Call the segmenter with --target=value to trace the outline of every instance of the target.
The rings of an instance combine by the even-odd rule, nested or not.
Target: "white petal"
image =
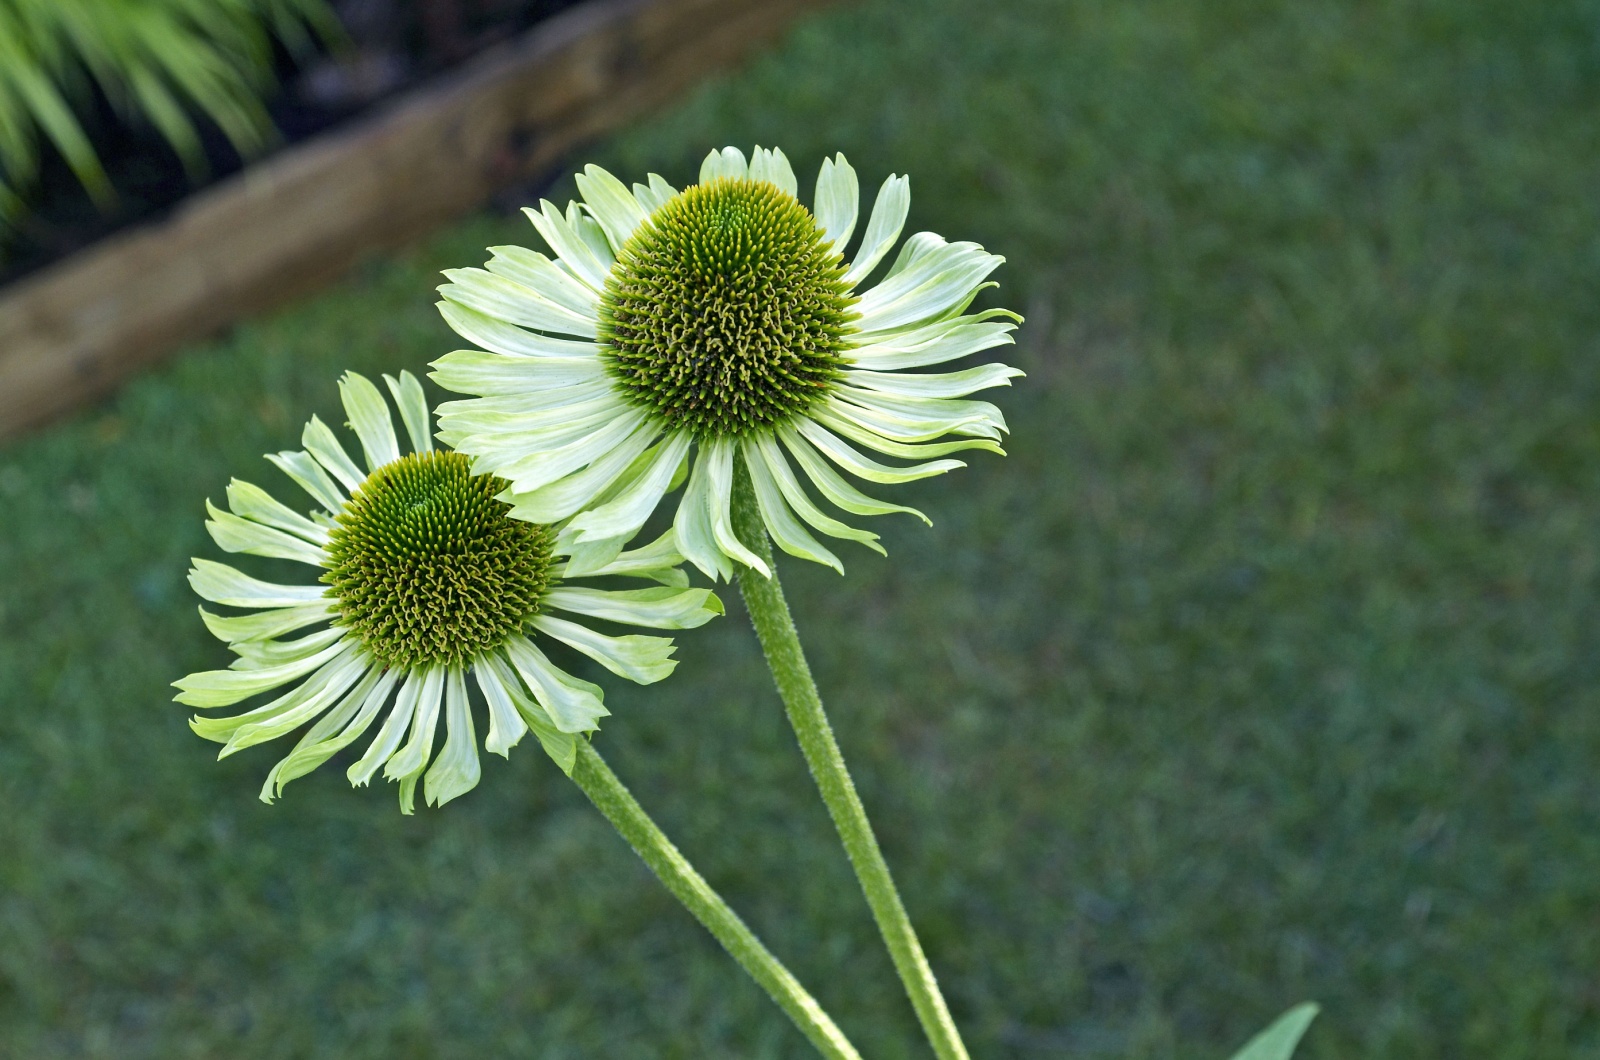
[[[345,630],[334,625],[293,640],[265,640],[243,641],[233,647],[238,656],[230,668],[236,670],[252,670],[265,669],[290,663],[310,657],[346,635]]]
[[[497,653],[492,653],[481,660],[489,668],[489,679],[509,700],[524,727],[532,730],[546,752],[569,777],[575,762],[578,737],[559,730],[544,709],[524,694],[521,681],[508,662]],[[478,671],[480,684],[485,680],[484,671],[481,667]]]
[[[966,465],[956,460],[938,460],[906,468],[889,467],[868,459],[815,422],[801,420],[798,426],[799,433],[837,464],[858,477],[881,483],[896,483],[912,481],[945,472]]]
[[[376,387],[364,377],[354,372],[347,372],[338,385],[351,428],[357,433],[370,471],[374,471],[398,459],[400,454],[389,407]]]
[[[510,750],[528,730],[528,725],[516,708],[513,688],[508,688],[499,672],[490,661],[493,655],[477,659],[473,668],[475,678],[485,698],[490,717],[490,730],[485,743],[486,750],[508,758]]]
[[[570,202],[565,215],[568,225],[590,250],[596,260],[606,268],[608,273],[615,259],[615,252],[602,226],[581,208],[577,202]]]
[[[210,518],[205,525],[212,538],[225,551],[292,560],[318,566],[326,566],[326,556],[321,548],[302,539],[218,509],[207,499],[206,506]]]
[[[776,148],[769,150],[758,147],[754,150],[749,166],[748,173],[749,179],[771,183],[792,197],[797,197],[797,180],[788,160],[781,150]]]
[[[427,670],[419,692],[408,741],[384,766],[385,778],[400,780],[419,775],[432,756],[434,738],[440,714],[446,674],[445,667],[434,666]]]
[[[696,628],[726,612],[721,602],[710,590],[664,587],[622,591],[593,589],[568,586],[558,586],[547,591],[541,601],[541,606],[625,624],[664,629]]]
[[[570,733],[588,732],[598,728],[598,719],[611,713],[603,705],[603,693],[599,686],[572,676],[551,663],[540,650],[524,637],[514,635],[506,644],[504,650],[511,663],[560,731]]]
[[[595,337],[598,320],[574,312],[547,298],[532,288],[481,269],[445,269],[443,274],[453,282],[436,288],[444,298],[509,323],[551,332],[591,339]]]
[[[578,539],[631,538],[655,510],[690,448],[691,438],[687,431],[670,436],[660,444],[647,465],[630,485],[607,503],[580,514],[569,525],[578,535]]]
[[[437,759],[424,777],[425,800],[431,805],[441,806],[475,787],[481,778],[481,769],[477,754],[476,739],[461,667],[451,667],[447,679],[445,697],[446,741]]]
[[[641,684],[655,683],[671,674],[677,663],[669,658],[675,649],[670,638],[636,635],[613,637],[602,635],[576,623],[542,614],[532,618],[531,626],[565,643],[588,656],[618,675]]]
[[[740,541],[734,531],[730,512],[733,481],[734,441],[724,437],[711,442],[701,458],[707,469],[708,507],[713,537],[721,552],[770,578],[771,572],[765,562]]]
[[[654,429],[646,426],[644,433],[639,431],[647,419],[643,412],[630,409],[599,429],[575,441],[547,451],[531,453],[495,472],[510,482],[515,493],[532,493],[611,453],[614,448],[630,442],[637,433],[647,434]],[[649,442],[648,436],[644,445],[640,445],[618,471],[622,470]]]
[[[320,546],[327,543],[329,534],[327,528],[288,508],[259,487],[241,480],[233,479],[227,488],[229,507],[236,516],[289,532]]]
[[[614,252],[619,252],[633,232],[646,218],[646,212],[626,186],[606,170],[590,163],[581,174],[574,175],[578,190],[591,214],[601,225]]]
[[[703,162],[699,174],[699,184],[705,184],[716,178],[743,179],[748,178],[748,167],[744,154],[738,148],[730,146],[720,151],[712,151]]]
[[[425,397],[421,384],[410,371],[401,371],[398,379],[385,373],[383,377],[399,410],[414,452],[424,453],[433,451],[432,428]]]
[[[774,480],[759,452],[746,439],[743,448],[746,466],[750,474],[762,520],[773,541],[786,552],[797,557],[826,565],[843,574],[842,564],[833,553],[814,539],[793,514],[779,492]]]
[[[674,518],[674,531],[678,547],[682,554],[709,578],[729,580],[733,577],[733,568],[716,543],[712,528],[710,513],[709,473],[703,448],[699,458],[694,462],[685,492]]]
[[[610,575],[647,578],[672,586],[687,586],[687,575],[679,567],[685,558],[678,549],[676,532],[670,529],[654,541],[638,549],[620,553],[603,564],[579,569],[570,564],[558,576]]]
[[[555,254],[574,271],[575,277],[598,293],[604,289],[610,263],[603,261],[553,204],[546,200],[541,200],[539,211],[524,209],[525,213]]]
[[[302,443],[319,464],[337,479],[353,495],[365,481],[366,475],[356,466],[331,430],[318,417],[313,416],[304,429],[302,435]]]
[[[844,374],[848,385],[906,398],[959,398],[984,389],[1010,385],[1010,379],[1024,376],[1022,370],[1000,363],[992,363],[952,373],[922,374],[852,370]]]
[[[838,538],[857,541],[882,554],[887,554],[878,541],[878,535],[852,527],[823,513],[810,499],[785,459],[775,439],[764,435],[747,441],[746,458],[751,464],[764,463],[767,473],[771,474],[784,499],[800,518],[821,532]],[[751,459],[751,448],[755,450],[755,460]]]
[[[851,440],[867,446],[882,454],[904,459],[921,460],[941,457],[951,453],[979,449],[1003,456],[1006,452],[998,443],[987,437],[972,437],[932,443],[907,443],[888,437],[886,432],[899,430],[895,427],[878,427],[875,418],[859,407],[842,403],[826,403],[813,411],[812,419],[818,424],[828,428]]]
[[[913,239],[923,241],[923,248],[910,265],[862,294],[856,309],[860,315],[857,327],[865,334],[891,330],[940,316],[969,296],[1004,259],[986,252],[975,243],[947,243],[930,233],[920,233]]]
[[[298,484],[331,514],[338,514],[343,508],[347,497],[314,459],[308,453],[301,451],[285,451],[275,454],[269,454],[266,458]]]
[[[909,178],[891,175],[880,188],[858,255],[845,274],[844,281],[851,289],[861,282],[891,249],[899,235],[909,210]]]
[[[517,357],[574,356],[593,356],[598,354],[598,346],[592,342],[560,338],[528,331],[452,301],[444,300],[436,304],[447,323],[457,334],[485,350]]]
[[[384,765],[394,754],[413,719],[426,676],[422,670],[411,670],[405,673],[405,681],[396,697],[394,705],[379,732],[360,759],[348,768],[347,777],[353,786],[365,786],[380,766]]]
[[[349,692],[334,709],[320,718],[288,755],[274,766],[267,777],[261,793],[262,801],[271,802],[290,781],[311,772],[364,733],[388,698],[398,677],[397,671],[372,667],[356,687]]]
[[[442,387],[459,393],[513,395],[568,387],[605,378],[603,366],[597,358],[520,358],[469,350],[451,352],[433,362],[430,377]]]
[[[905,442],[928,442],[948,434],[987,438],[997,442],[1008,429],[1001,410],[992,403],[978,400],[908,397],[840,385],[828,399],[827,408],[841,415],[846,415],[888,437]]]
[[[506,245],[489,248],[494,257],[485,266],[488,271],[505,277],[531,289],[550,301],[586,319],[597,319],[599,301],[596,292],[542,254],[520,246]]]
[[[265,582],[246,575],[231,566],[195,557],[188,578],[191,588],[205,600],[230,606],[260,608],[288,607],[325,601],[326,585],[304,585],[286,586]]]
[[[818,176],[814,200],[814,212],[826,238],[837,252],[844,253],[857,221],[859,208],[859,189],[857,175],[841,153],[833,159],[825,159]]]
[[[863,494],[841,476],[792,428],[784,427],[779,429],[779,436],[811,481],[827,500],[844,510],[861,515],[875,515],[902,512],[914,515],[930,526],[931,522],[926,515],[916,509],[881,501]]]
[[[636,183],[632,186],[634,196],[648,213],[652,214],[677,194],[676,190],[657,174],[651,173],[648,178],[650,182],[648,185]]]
[[[521,485],[524,479],[512,477],[515,468],[507,468],[507,476],[514,484],[506,499],[513,505],[512,517],[529,521],[550,524],[567,518],[590,504],[630,469],[654,440],[657,428],[654,424],[644,423],[629,437],[596,451],[603,453],[584,469],[531,491],[523,492]]]
[[[1010,321],[999,323],[981,322],[977,316],[961,320],[943,322],[849,350],[845,357],[865,368],[875,370],[888,370],[931,365],[949,361],[1000,345],[1014,343],[1010,333],[1017,326]]]
[[[219,639],[231,644],[278,637],[326,619],[332,614],[332,601],[324,599],[313,603],[262,611],[242,616],[219,616],[199,608],[202,619],[210,632]]]
[[[347,645],[337,643],[304,659],[274,667],[251,670],[214,670],[191,674],[171,684],[181,690],[175,700],[186,705],[203,708],[226,706],[280,686],[309,674],[347,649]]]
[[[190,725],[200,735],[216,740],[215,731],[202,731],[214,726],[219,730],[222,725],[249,719],[247,723],[236,725],[218,758],[226,757],[240,750],[278,738],[322,714],[345,695],[348,689],[372,669],[372,660],[359,654],[352,645],[347,654],[331,663],[305,684],[315,691],[291,709],[284,709],[270,715],[255,712],[233,719],[195,719]]]

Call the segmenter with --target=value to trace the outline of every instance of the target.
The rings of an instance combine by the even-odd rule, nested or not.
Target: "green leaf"
[[[1319,1006],[1312,1002],[1304,1002],[1287,1011],[1267,1028],[1256,1035],[1232,1056],[1231,1060],[1290,1060],[1300,1040],[1320,1010]]]

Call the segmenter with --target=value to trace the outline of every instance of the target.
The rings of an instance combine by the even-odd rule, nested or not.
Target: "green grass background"
[[[791,562],[783,569],[825,698],[954,1012],[977,1057],[1218,1057],[1295,1000],[1324,1003],[1304,1057],[1600,1058],[1600,614],[1595,605],[1600,513],[1600,12],[1594,2],[877,1],[824,12],[755,64],[586,154],[635,177],[652,168],[682,182],[708,146],[780,144],[809,180],[823,153],[844,149],[872,187],[892,170],[913,175],[912,223],[1007,255],[999,301],[1028,315],[1014,358],[1030,375],[1000,397],[1015,430],[1010,455],[900,492],[937,522],[883,521],[890,558],[848,554],[848,577]],[[337,418],[336,372],[414,369],[455,345],[430,304],[438,268],[481,263],[486,244],[536,239],[521,219],[484,216],[143,376],[101,407],[0,450],[0,1056],[25,1057],[805,1057],[808,1048],[532,745],[487,761],[482,787],[445,809],[402,819],[389,789],[350,791],[337,763],[299,782],[271,809],[254,797],[276,745],[216,763],[166,683],[226,658],[202,630],[183,577],[189,555],[219,555],[202,532],[202,502],[235,475],[280,484],[258,454],[292,445],[307,414]],[[649,690],[609,681],[610,719],[597,745],[680,843],[875,1059],[925,1055],[737,607],[727,619],[683,636],[679,674]]]

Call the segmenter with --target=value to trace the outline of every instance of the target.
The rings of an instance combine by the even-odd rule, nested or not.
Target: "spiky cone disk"
[[[442,804],[470,790],[480,779],[474,712],[487,711],[486,750],[506,756],[529,730],[564,771],[572,771],[577,744],[607,713],[601,687],[565,672],[540,649],[546,638],[569,645],[618,675],[643,684],[659,681],[675,668],[671,638],[637,635],[611,636],[589,628],[594,620],[661,629],[695,628],[723,611],[711,591],[689,588],[670,532],[649,545],[619,554],[588,574],[647,579],[661,584],[633,591],[580,586],[554,549],[561,527],[511,518],[499,478],[473,472],[465,455],[433,447],[430,413],[417,378],[384,376],[412,448],[402,455],[389,405],[371,381],[350,372],[340,382],[341,397],[364,458],[364,471],[325,424],[313,416],[302,434],[303,449],[269,456],[317,505],[303,514],[250,483],[235,480],[228,486],[226,512],[207,502],[209,534],[224,551],[298,561],[322,572],[314,583],[287,585],[264,582],[222,563],[196,558],[188,580],[202,599],[243,612],[224,616],[201,609],[203,621],[237,656],[230,669],[195,673],[176,682],[178,702],[214,709],[287,688],[271,701],[237,716],[194,716],[190,725],[199,735],[223,744],[220,758],[310,725],[292,751],[271,769],[260,797],[270,803],[290,780],[308,773],[375,727],[379,730],[347,774],[353,784],[365,786],[378,771],[398,784],[402,812],[411,813],[419,779],[429,804]],[[446,732],[440,753],[433,753],[441,718]]]
[[[680,192],[655,174],[630,188],[592,164],[576,178],[583,202],[526,211],[551,254],[514,246],[495,247],[485,269],[448,270],[440,308],[448,323],[477,349],[456,351],[435,362],[432,376],[442,387],[472,397],[440,406],[440,437],[472,458],[474,471],[504,478],[515,518],[561,526],[555,547],[573,572],[599,569],[612,559],[668,494],[687,478],[673,521],[680,551],[711,578],[732,578],[735,561],[767,574],[769,568],[733,534],[730,508],[736,460],[747,468],[766,529],[783,551],[842,570],[841,562],[812,532],[880,548],[877,535],[844,522],[817,501],[856,516],[918,511],[866,495],[841,473],[881,485],[908,482],[964,466],[949,454],[972,448],[998,452],[1007,425],[997,406],[968,396],[1023,374],[999,362],[953,371],[921,372],[1006,343],[1020,318],[1005,310],[967,311],[1002,259],[969,242],[949,242],[928,231],[909,237],[875,286],[863,283],[894,250],[909,208],[908,179],[891,175],[882,187],[853,258],[845,258],[860,214],[857,176],[842,155],[823,162],[810,210],[798,201],[795,175],[781,151],[756,149],[751,159],[732,146],[707,156],[697,184]],[[884,464],[879,454],[911,465]]]

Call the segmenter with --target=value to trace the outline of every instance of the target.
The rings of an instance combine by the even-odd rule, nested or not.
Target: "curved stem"
[[[836,1060],[861,1060],[858,1053],[822,1008],[699,874],[646,813],[587,740],[579,738],[572,779],[656,875],[789,1016],[823,1056]]]
[[[741,564],[737,572],[738,584],[796,736],[924,1032],[940,1060],[967,1060],[967,1053],[903,905],[829,723],[778,580],[768,537],[747,471],[740,465],[736,470],[732,509],[734,529],[738,539],[765,561],[773,573],[770,579]]]

